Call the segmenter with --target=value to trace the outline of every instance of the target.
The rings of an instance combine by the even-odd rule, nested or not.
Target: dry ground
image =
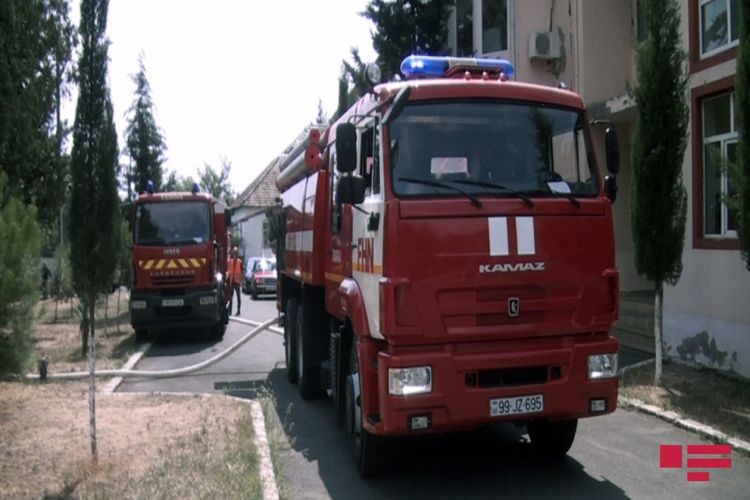
[[[0,384],[0,434],[2,441],[0,461],[0,496],[12,498],[70,497],[93,498],[202,498],[214,496],[218,498],[260,498],[260,488],[248,406],[240,402],[220,397],[199,396],[189,397],[126,394],[100,395],[97,399],[98,466],[92,467],[88,421],[88,384],[81,382],[40,384],[12,382]]]
[[[99,460],[97,466],[92,465],[89,432],[87,382],[0,382],[0,498],[260,498],[261,494],[249,407],[244,403],[218,396],[199,396],[189,397],[129,394],[97,395],[97,429]],[[53,299],[38,304],[37,320],[33,333],[36,349],[34,359],[47,355],[52,373],[88,370],[86,357],[82,355],[78,316],[72,303],[59,303],[56,320]],[[135,349],[134,335],[129,323],[126,294],[122,293],[118,317],[116,293],[110,296],[106,335],[103,305],[97,311],[97,369],[119,368]],[[98,380],[97,387],[104,388],[105,380]]]
[[[625,374],[621,381],[620,394],[627,397],[639,399],[643,401],[680,414],[686,417],[714,427],[727,434],[750,442],[750,383],[727,377],[712,370],[694,368],[673,362],[664,364],[662,387],[654,387],[654,365],[650,364],[636,369]]]
[[[51,373],[87,371],[88,367],[86,354],[81,352],[80,316],[76,311],[77,301],[60,302],[56,304],[54,300],[50,299],[39,302],[36,312],[37,318],[32,334],[35,341],[35,353],[34,360],[46,355],[49,360]],[[106,320],[104,312],[104,302],[98,304],[96,328],[97,350],[97,369],[111,369],[120,367],[136,348],[134,334],[129,322],[128,295],[126,291],[119,294],[119,316],[118,312],[118,293],[114,292],[109,298]]]

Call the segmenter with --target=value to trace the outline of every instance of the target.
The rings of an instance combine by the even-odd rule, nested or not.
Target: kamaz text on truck
[[[140,194],[133,204],[133,247],[132,251],[133,283],[130,301],[131,322],[138,340],[143,340],[165,328],[190,327],[207,328],[214,338],[223,338],[229,315],[228,307],[229,293],[226,280],[229,213],[225,204],[209,195],[198,192],[197,185],[192,193],[184,192],[154,193],[150,185],[149,192]]]
[[[277,301],[284,330],[288,377],[306,399],[326,394],[334,401],[351,437],[358,468],[363,475],[376,473],[385,446],[395,437],[471,429],[495,422],[526,423],[532,447],[547,455],[564,456],[574,440],[578,419],[614,412],[617,400],[617,342],[608,332],[618,317],[619,275],[615,265],[612,206],[615,197],[618,149],[614,129],[607,127],[605,138],[609,176],[600,175],[590,124],[580,95],[565,89],[510,81],[514,68],[506,61],[410,56],[401,66],[408,80],[376,85],[326,130],[311,130],[308,140],[289,155],[277,179],[284,200],[275,220],[279,276]]]

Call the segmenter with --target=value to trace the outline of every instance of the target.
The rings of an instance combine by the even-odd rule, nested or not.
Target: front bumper
[[[544,339],[489,345],[484,347],[447,345],[441,350],[396,352],[395,348],[377,353],[376,367],[370,365],[378,384],[376,407],[369,410],[364,426],[372,433],[383,435],[401,435],[428,432],[441,432],[473,428],[497,421],[562,420],[608,414],[617,408],[618,378],[588,380],[588,356],[592,354],[614,353],[619,351],[619,341],[603,334],[597,337]],[[388,393],[388,368],[432,366],[432,391],[428,394],[405,396],[395,396]],[[542,412],[495,417],[490,416],[490,399],[538,395],[543,395],[544,407]],[[426,416],[430,423],[428,430],[412,431],[409,425],[411,417]],[[592,399],[605,400],[603,411],[591,412],[590,408]]]
[[[169,290],[148,291],[144,290],[135,290],[131,293],[130,304],[131,323],[134,329],[142,329],[160,327],[207,327],[216,325],[223,320],[223,305],[220,300],[221,295],[216,287],[212,289],[189,290],[182,294],[176,294]],[[145,302],[145,308],[133,308],[133,302]],[[201,304],[201,298],[205,302],[211,302],[206,304]]]

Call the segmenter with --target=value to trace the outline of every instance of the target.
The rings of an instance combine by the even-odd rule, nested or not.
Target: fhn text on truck
[[[356,462],[362,475],[375,474],[391,437],[469,429],[501,421],[526,423],[532,446],[545,454],[565,455],[574,440],[578,419],[613,412],[617,404],[617,341],[608,334],[618,315],[619,274],[615,267],[612,208],[616,190],[618,147],[614,130],[608,126],[605,135],[608,168],[613,176],[601,177],[588,120],[580,96],[568,90],[509,81],[514,69],[507,61],[410,56],[401,66],[408,80],[376,85],[327,130],[313,130],[282,166],[277,182],[284,199],[273,220],[279,260],[278,305],[284,327],[288,377],[306,399],[327,394],[339,409],[354,444]]]

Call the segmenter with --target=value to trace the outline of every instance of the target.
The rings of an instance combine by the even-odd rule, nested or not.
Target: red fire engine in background
[[[228,230],[231,223],[229,211],[224,203],[207,194],[199,193],[196,185],[192,193],[184,192],[154,193],[150,182],[148,192],[139,195],[135,201],[132,212],[133,248],[132,252],[133,282],[130,301],[131,322],[138,340],[144,340],[164,328],[185,327],[208,327],[214,338],[223,338],[229,316],[228,303],[230,295],[226,278],[227,264]]]
[[[612,211],[619,157],[616,134],[610,125],[605,134],[607,163],[612,176],[601,177],[590,126],[581,97],[570,90],[509,81],[514,69],[508,61],[409,56],[401,66],[408,80],[377,85],[326,130],[311,130],[309,138],[288,156],[276,181],[284,199],[275,219],[279,275],[277,301],[284,330],[288,377],[306,399],[327,394],[335,403],[353,441],[357,465],[362,475],[376,473],[389,437],[470,429],[493,422],[525,422],[533,447],[548,455],[563,456],[573,443],[579,418],[606,414],[616,410],[618,341],[608,334],[618,317],[619,276],[615,263]]]

